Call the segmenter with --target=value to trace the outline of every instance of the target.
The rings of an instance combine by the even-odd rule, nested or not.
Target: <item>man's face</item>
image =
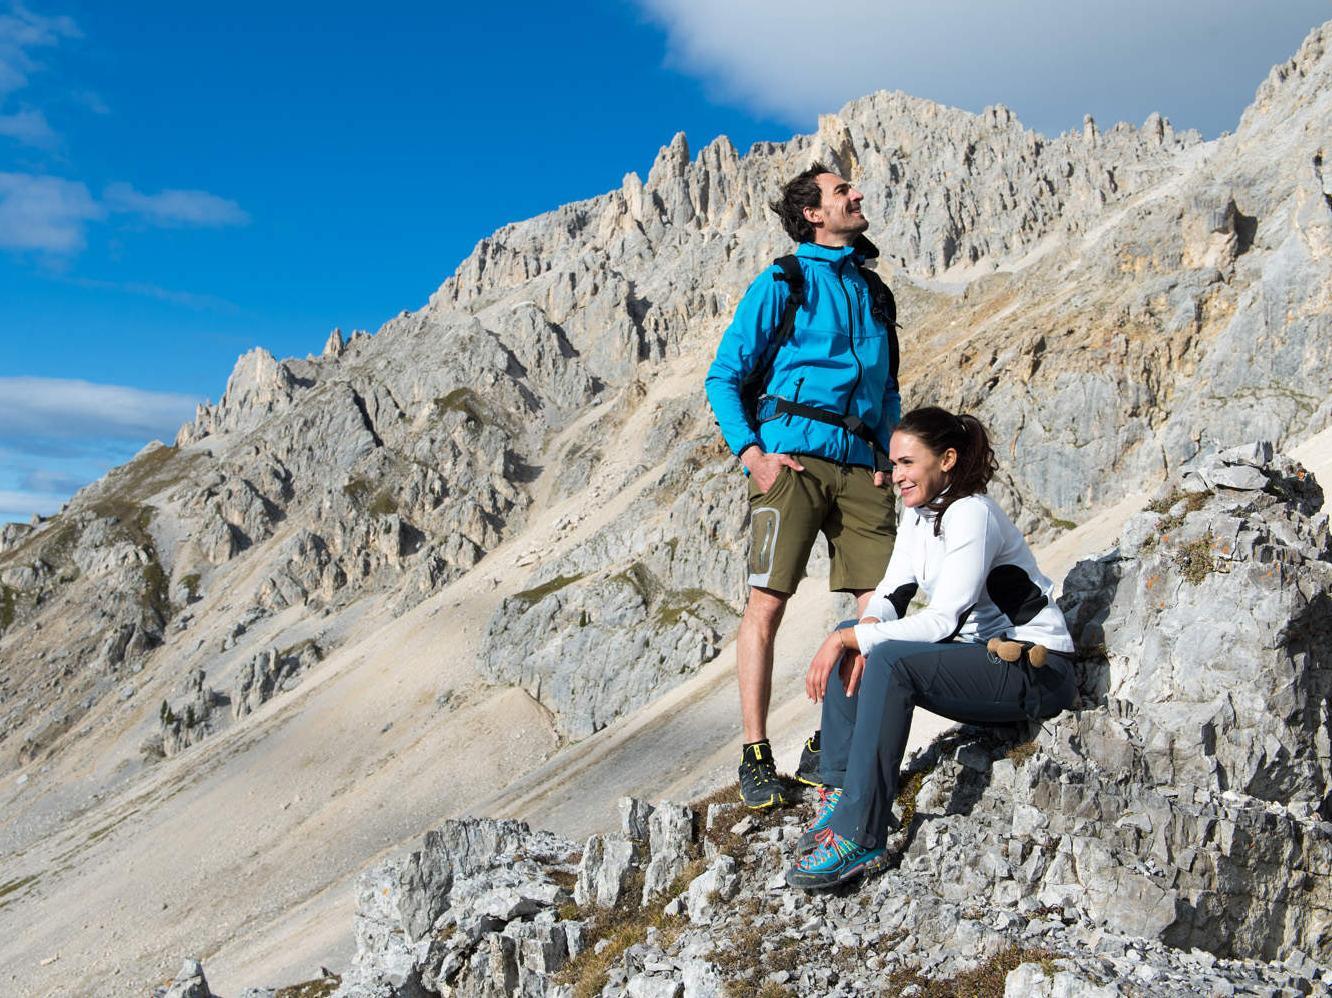
[[[805,217],[815,228],[814,242],[825,245],[837,246],[850,245],[857,236],[868,228],[868,221],[861,212],[862,194],[846,180],[834,174],[824,172],[815,178],[822,194],[820,206],[816,209],[805,208]]]

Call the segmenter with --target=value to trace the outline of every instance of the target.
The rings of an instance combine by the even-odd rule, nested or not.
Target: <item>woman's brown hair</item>
[[[956,463],[947,473],[947,487],[922,508],[934,513],[934,534],[939,536],[944,512],[953,502],[970,495],[986,492],[988,484],[997,470],[997,462],[986,431],[980,420],[969,414],[955,415],[940,407],[930,406],[915,409],[904,415],[895,430],[915,437],[939,457],[952,447],[957,453]]]

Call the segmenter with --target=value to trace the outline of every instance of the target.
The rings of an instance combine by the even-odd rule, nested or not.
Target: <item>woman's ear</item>
[[[940,464],[943,471],[947,472],[952,470],[957,462],[958,454],[955,448],[950,447],[945,450],[940,460]]]

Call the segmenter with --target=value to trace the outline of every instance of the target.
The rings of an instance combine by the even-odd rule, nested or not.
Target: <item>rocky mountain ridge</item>
[[[1007,446],[997,496],[1033,537],[1049,537],[1107,503],[1242,439],[1301,440],[1332,418],[1325,372],[1332,298],[1332,182],[1323,165],[1332,141],[1332,28],[1322,27],[1262,85],[1235,133],[1207,144],[1160,121],[1046,138],[1027,131],[1006,108],[971,115],[898,94],[874,94],[820,120],[818,133],[739,154],[722,138],[692,157],[683,135],[662,150],[645,183],[630,174],[620,189],[502,229],[480,244],[420,311],[398,315],[374,335],[333,333],[320,356],[279,361],[260,349],[241,357],[220,402],[203,408],[172,445],[152,447],[79,494],[57,518],[0,532],[0,772],[12,777],[0,832],[18,864],[73,812],[98,815],[112,791],[154,781],[159,758],[186,771],[201,745],[254,743],[328,670],[354,671],[337,650],[465,579],[554,508],[569,509],[495,586],[473,677],[437,694],[447,719],[520,688],[555,741],[582,738],[642,707],[701,667],[729,640],[742,600],[743,494],[701,398],[702,371],[732,307],[752,275],[786,247],[763,206],[783,176],[820,156],[868,190],[867,209],[903,319],[906,402],[934,401],[979,413]],[[632,670],[598,652],[630,633]],[[18,902],[37,903],[48,886],[15,888]]]

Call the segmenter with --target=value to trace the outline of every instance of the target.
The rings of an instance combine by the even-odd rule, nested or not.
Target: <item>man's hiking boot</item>
[[[797,769],[794,775],[796,780],[809,786],[819,787],[823,785],[820,775],[820,740],[821,730],[817,730],[804,744]]]
[[[739,770],[739,785],[743,801],[750,809],[763,810],[793,802],[793,796],[777,773],[768,740],[745,745]]]
[[[831,788],[821,785],[818,789],[818,799],[815,809],[815,816],[811,825],[802,834],[797,843],[797,855],[803,855],[819,846],[831,833],[828,827],[831,821],[834,809],[842,794],[841,788]]]
[[[866,848],[829,830],[814,851],[803,857],[785,873],[786,883],[790,886],[808,890],[834,887],[879,866],[885,854],[884,848]]]

